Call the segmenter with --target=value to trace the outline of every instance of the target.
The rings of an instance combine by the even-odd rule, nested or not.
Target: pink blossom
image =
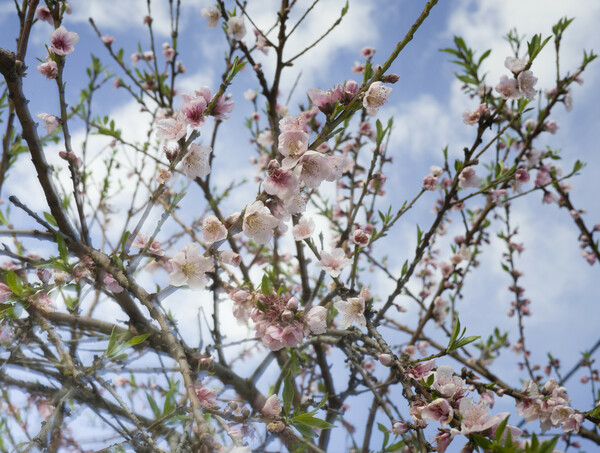
[[[202,226],[202,231],[204,240],[209,244],[212,244],[219,241],[226,239],[228,233],[226,228],[216,216],[212,215],[208,215],[204,220]]]
[[[268,174],[263,183],[263,187],[266,192],[271,195],[274,195],[283,200],[289,198],[298,192],[300,186],[297,176],[293,173],[291,171],[279,168],[279,164],[277,160],[273,160],[269,163]]]
[[[111,274],[106,274],[106,275],[103,280],[106,289],[114,293],[120,293],[124,290],[114,278]]]
[[[41,113],[37,115],[37,117],[43,120],[45,124],[44,124],[46,129],[47,135],[50,135],[55,132],[58,127],[60,123],[60,122],[59,118],[53,115],[45,113]]]
[[[349,327],[355,321],[359,326],[364,327],[366,326],[366,319],[364,315],[365,305],[365,300],[361,297],[357,297],[355,298],[350,298],[347,300],[342,300],[334,303],[334,306],[338,312],[343,316],[339,323],[340,328],[345,329]]]
[[[219,253],[219,257],[224,264],[235,266],[239,266],[241,262],[241,255],[232,251],[233,250],[224,250]]]
[[[352,264],[352,259],[346,258],[344,250],[340,248],[336,248],[330,253],[323,251],[321,253],[321,259],[316,265],[321,268],[332,277],[335,278],[339,276],[343,268]]]
[[[105,35],[101,37],[101,39],[104,44],[108,46],[110,45],[115,41],[115,37],[110,35]]]
[[[296,347],[303,339],[303,334],[302,330],[299,325],[293,324],[289,324],[282,330],[281,335],[281,341],[284,347],[291,348]],[[293,315],[290,316],[293,318]]]
[[[52,299],[49,294],[43,291],[40,291],[34,295],[30,303],[34,306],[39,310],[45,312],[52,312],[56,310],[56,307]]]
[[[410,427],[406,422],[400,421],[394,421],[391,429],[390,432],[397,435],[401,435],[404,434],[409,431]]]
[[[177,141],[186,136],[187,130],[187,124],[184,118],[181,114],[178,114],[174,117],[161,119],[156,122],[156,129],[157,131],[156,136],[158,140],[173,140]]]
[[[147,246],[148,239],[146,234],[141,233],[136,236],[134,241],[132,242],[131,247],[143,250]],[[164,255],[164,251],[160,249],[161,245],[161,242],[154,240],[148,249],[148,253],[155,255],[162,256]]]
[[[526,59],[522,59],[513,57],[507,57],[505,61],[505,67],[515,74],[517,74],[523,71],[527,65],[528,61]]]
[[[268,46],[267,48],[267,41],[265,37],[259,30],[255,29],[254,28],[254,33],[256,37],[256,43],[255,45],[257,49],[261,51],[266,55],[268,54],[269,48]]]
[[[552,182],[552,178],[549,167],[545,166],[540,167],[536,175],[535,184],[537,186],[544,186],[549,184]]]
[[[534,78],[532,71],[527,70],[520,73],[517,78],[518,86],[520,91],[524,94],[526,98],[530,100],[534,99],[536,92],[534,87],[538,80],[535,76]]]
[[[166,169],[159,169],[159,171],[155,178],[160,184],[167,184],[170,180],[172,177],[172,173]]]
[[[346,156],[342,155],[332,155],[327,157],[327,162],[331,172],[329,176],[326,180],[332,182],[337,180],[341,178],[343,174],[351,170],[354,165],[354,161]],[[323,148],[321,147],[325,144],[321,144],[316,150],[321,153]]]
[[[234,110],[235,102],[231,100],[227,100],[230,98],[223,95],[221,95],[218,100],[213,110],[212,111],[211,115],[219,119],[227,119],[226,113],[230,113]]]
[[[464,381],[459,377],[454,375],[452,367],[444,365],[445,366],[438,366],[432,387],[435,390],[441,395],[448,398],[451,398],[461,391],[464,386]]]
[[[364,73],[365,67],[366,67],[365,64],[357,61],[355,61],[353,67],[352,65],[351,71],[354,73],[360,74]]]
[[[502,75],[499,84],[495,87],[496,91],[500,94],[502,98],[507,99],[518,99],[522,97],[523,93],[519,89],[517,80],[514,78],[510,78],[506,75]]]
[[[360,53],[363,57],[367,58],[371,58],[374,54],[375,53],[375,49],[374,47],[366,46],[365,47],[361,49]]]
[[[489,417],[488,418],[489,407],[481,400],[476,406],[471,398],[465,397],[460,400],[459,407],[459,412],[462,417],[460,434],[465,435],[467,434],[481,432],[491,428],[505,419],[509,414],[508,412],[502,413]]]
[[[340,97],[341,93],[334,90],[325,91],[318,89],[309,89],[307,93],[313,104],[326,114],[329,114],[333,112],[335,104],[337,103]]]
[[[46,6],[40,6],[36,11],[36,16],[39,20],[44,21],[50,24],[50,25],[54,25],[54,20],[48,7]]]
[[[581,425],[584,419],[583,415],[579,413],[572,413],[567,420],[563,421],[562,428],[565,433],[572,431],[578,433]]]
[[[195,388],[195,392],[198,398],[201,407],[210,407],[218,405],[216,398],[217,394],[216,391],[203,387]]]
[[[230,294],[230,298],[234,301],[233,312],[234,316],[239,324],[245,324],[249,319],[252,311],[254,307],[252,300],[248,292],[243,290],[237,290]]]
[[[435,358],[426,362],[422,363],[417,366],[413,368],[408,368],[407,373],[414,379],[419,380],[423,378],[425,379],[433,373],[432,369],[436,366],[435,362]]]
[[[393,88],[383,86],[382,82],[373,82],[370,86],[365,95],[363,99],[363,105],[365,109],[371,110],[375,110],[382,106],[387,102]]]
[[[202,256],[202,249],[198,244],[192,243],[185,247],[182,252],[175,253],[170,261],[173,267],[173,271],[169,275],[169,281],[172,286],[181,286],[187,283],[192,290],[199,290],[205,287],[207,282],[205,273],[214,269],[212,258]]]
[[[353,239],[354,243],[362,247],[367,247],[369,244],[371,237],[372,236],[366,233],[361,229],[356,229],[353,233]]]
[[[304,321],[306,326],[311,333],[317,335],[326,333],[327,325],[326,317],[327,315],[327,309],[322,306],[314,306],[305,314]]]
[[[472,112],[470,110],[466,110],[463,114],[463,122],[468,125],[473,125],[477,124],[482,116],[489,114],[489,110],[486,105],[483,103],[478,106],[476,110]]]
[[[292,231],[293,236],[295,241],[301,241],[310,238],[315,228],[315,224],[313,220],[306,217],[307,216],[302,216],[296,225],[293,226]]]
[[[266,244],[273,237],[273,229],[278,226],[279,222],[268,210],[264,205],[262,201],[257,200],[245,210],[246,211],[243,223],[243,230],[246,235],[260,244]]]
[[[171,47],[169,43],[163,43],[162,48],[163,46],[163,52],[162,52],[165,57],[166,61],[170,61],[174,58],[175,54],[175,50]]]
[[[377,357],[380,362],[383,366],[389,367],[391,364],[394,358],[393,357],[391,354],[379,354]]]
[[[544,129],[554,135],[559,128],[559,127],[556,121],[552,120],[551,120],[544,123]]]
[[[38,71],[44,76],[48,79],[55,79],[58,73],[58,67],[56,62],[51,59],[48,54],[46,57],[46,62],[41,64],[37,66]]]
[[[249,89],[244,92],[244,98],[249,101],[253,101],[255,100],[257,95],[257,91],[252,89]]]
[[[221,16],[218,10],[210,7],[202,8],[200,13],[203,18],[207,19],[207,28],[215,28],[219,25],[219,21]]]
[[[307,151],[300,158],[296,167],[295,171],[299,179],[309,188],[317,188],[322,182],[330,177],[332,172],[327,156],[315,151]]]
[[[246,30],[243,17],[230,17],[227,23],[227,33],[232,36],[236,40],[241,41],[246,34]]]
[[[272,146],[274,142],[272,131],[268,130],[267,131],[263,131],[258,134],[256,141],[259,145],[265,148],[268,148]]]
[[[73,52],[74,50],[74,46],[80,39],[78,34],[74,32],[68,32],[64,26],[59,26],[50,36],[51,44],[49,48],[49,51],[56,55],[64,56]]]
[[[283,169],[292,169],[297,163],[300,158],[308,149],[309,136],[306,132],[297,130],[295,131],[291,131],[283,132],[279,137],[278,150],[284,157],[282,164]]]
[[[204,112],[206,109],[208,102],[210,102],[210,97],[207,99],[200,94],[202,93],[196,90],[196,97],[193,98],[187,95],[183,94],[181,96],[184,101],[181,110],[184,119],[193,129],[199,130],[205,121]]]
[[[276,417],[280,415],[282,411],[281,400],[275,395],[271,395],[266,401],[262,409],[261,410],[262,414],[268,417]]]
[[[443,398],[438,398],[421,409],[421,417],[424,419],[434,421],[439,421],[443,429],[450,421],[451,421],[454,415],[454,411],[447,400]]]
[[[12,295],[13,294],[9,287],[5,284],[4,283],[0,283],[0,303],[3,303],[7,301]]]
[[[209,156],[213,149],[209,146],[202,146],[192,143],[188,146],[188,150],[181,162],[182,169],[185,175],[190,179],[194,179],[198,177],[203,178],[207,176],[210,172]]]
[[[465,167],[461,172],[459,176],[459,186],[464,189],[471,188],[477,188],[481,185],[483,181],[480,177],[476,175],[475,169],[472,167]]]

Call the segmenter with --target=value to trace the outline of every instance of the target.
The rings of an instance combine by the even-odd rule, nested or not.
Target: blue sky
[[[390,145],[394,163],[388,175],[386,203],[396,206],[417,192],[430,165],[442,164],[442,148],[447,145],[451,156],[460,156],[462,148],[471,141],[475,130],[463,124],[461,113],[466,108],[473,110],[477,105],[460,93],[460,86],[451,73],[456,69],[438,49],[452,46],[452,35],[459,34],[479,53],[491,47],[494,51],[484,66],[492,86],[506,70],[502,64],[511,51],[502,37],[512,28],[529,37],[536,32],[548,37],[552,25],[563,16],[576,18],[565,34],[561,56],[561,67],[572,72],[580,62],[583,49],[600,51],[600,3],[593,0],[520,0],[492,1],[460,0],[440,3],[390,70],[401,75],[388,104],[379,111],[382,121],[393,115],[395,126]],[[579,359],[579,353],[597,341],[598,264],[591,268],[579,255],[577,232],[566,210],[541,204],[539,194],[514,202],[514,215],[527,250],[518,258],[534,316],[525,320],[533,363],[546,364],[545,354],[551,351],[568,369]],[[289,70],[282,84],[282,99],[286,99],[300,71],[302,75],[289,105],[291,115],[298,114],[297,102],[304,102],[306,89],[317,87],[325,89],[357,76],[350,71],[354,61],[360,61],[359,49],[367,45],[377,48],[374,63],[383,62],[421,11],[424,1],[400,0],[350,1],[350,11],[336,31]],[[600,222],[600,206],[596,196],[600,192],[599,113],[600,65],[595,61],[583,76],[585,84],[573,88],[574,109],[570,114],[558,105],[552,118],[559,123],[558,133],[537,145],[563,149],[565,171],[577,158],[588,163],[581,175],[573,179],[572,199],[576,206],[587,210],[584,218],[590,226]],[[67,58],[67,89],[73,103],[79,98],[78,90],[85,84],[85,70],[91,51],[121,76],[86,20],[91,14],[103,33],[116,36],[115,48],[124,47],[126,58],[137,49],[138,40],[145,51],[149,48],[143,20],[146,1],[137,0],[128,2],[91,0],[83,2],[73,1],[74,12],[63,24],[81,36],[75,52]],[[503,245],[493,238],[479,268],[469,279],[461,309],[461,319],[472,335],[487,335],[494,326],[511,331],[515,342],[516,320],[506,317],[510,299],[509,284],[499,265]],[[226,185],[232,177],[249,179],[246,189],[234,194],[225,205],[232,212],[251,202],[257,187],[253,181],[254,171],[246,161],[251,152],[247,130],[241,125],[253,109],[241,94],[257,85],[252,71],[244,71],[230,88],[237,107],[224,128],[235,133],[220,134],[212,181]],[[204,84],[216,89],[222,69],[222,58],[225,47],[221,29],[208,30],[198,12],[210,1],[183,1],[180,57],[188,69],[178,89],[187,93]],[[36,58],[43,58],[51,26],[41,22],[34,27],[27,58],[29,69],[25,89],[33,113],[57,111],[57,97],[54,82],[46,81],[36,70]],[[425,226],[434,219],[430,210],[436,198],[433,194],[421,202],[380,248],[390,250],[389,270],[396,273],[414,249],[415,222]],[[111,115],[123,127],[125,137],[141,141],[147,132],[138,108],[108,83],[95,104],[98,113]],[[316,32],[327,29],[344,4],[338,0],[324,0],[289,45],[300,50]],[[36,209],[45,209],[43,198],[32,194],[32,184],[22,184],[34,175],[29,161],[24,157],[12,171],[2,195],[5,199],[13,192]],[[17,28],[11,1],[0,4],[0,47],[13,49]],[[554,53],[550,44],[531,68],[539,79],[538,88],[552,88]],[[194,295],[179,292],[177,300],[166,301],[171,309],[182,316],[182,328],[189,329],[192,337],[197,336],[195,319],[185,318],[191,304],[198,305]],[[152,1],[157,45],[169,39],[165,1]],[[516,356],[506,352],[492,368],[503,372],[507,381],[516,385],[525,375],[516,369]],[[250,1],[249,11],[259,25],[272,24],[275,1]],[[589,390],[578,384],[578,374],[567,387],[577,409],[589,409]],[[373,275],[372,291],[384,298],[393,286],[385,277]],[[75,143],[82,141],[81,126],[73,125]],[[272,58],[262,58],[267,75],[272,67]],[[409,324],[416,314],[410,310],[402,321]],[[185,206],[194,207],[195,199],[190,199]],[[248,23],[248,41],[253,41]],[[48,155],[59,148],[49,147]]]

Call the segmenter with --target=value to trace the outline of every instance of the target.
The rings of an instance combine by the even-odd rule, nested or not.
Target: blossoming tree
[[[513,199],[538,197],[569,211],[579,233],[583,257],[592,265],[599,259],[598,224],[590,226],[570,196],[568,179],[583,168],[578,160],[572,170],[561,170],[557,151],[535,147],[540,138],[558,132],[551,113],[561,105],[571,109],[571,89],[596,54],[585,51],[580,66],[564,70],[559,64],[561,39],[572,19],[559,19],[550,36],[507,35],[513,49],[500,80],[488,80],[480,67],[491,52],[478,55],[458,36],[446,50],[458,66],[457,76],[474,107],[462,116],[472,141],[454,161],[447,147],[407,200],[398,197],[390,208],[382,202],[393,156],[393,120],[379,120],[379,109],[392,100],[400,77],[388,70],[414,37],[438,1],[430,0],[389,56],[375,65],[375,48],[365,47],[353,69],[357,80],[332,81],[327,90],[311,88],[299,105],[283,105],[282,80],[294,62],[317,46],[345,19],[347,4],[328,30],[291,56],[287,50],[299,25],[310,20],[313,7],[282,0],[271,28],[259,28],[243,2],[219,1],[201,11],[205,28],[222,28],[227,47],[220,85],[183,90],[178,82],[186,71],[178,46],[181,2],[168,0],[171,40],[157,48],[150,0],[144,22],[149,34],[128,62],[115,37],[104,34],[91,17],[89,24],[104,47],[104,57],[92,56],[86,88],[77,93],[70,91],[68,64],[73,53],[86,52],[86,45],[68,26],[73,6],[63,0],[15,0],[19,30],[15,52],[0,48],[3,141],[0,186],[7,194],[20,182],[11,177],[14,166],[30,157],[44,203],[11,195],[1,211],[4,261],[0,275],[0,405],[0,450],[5,451],[251,451],[447,451],[547,452],[557,446],[600,445],[600,411],[594,382],[599,380],[591,348],[575,368],[589,368],[592,397],[585,406],[572,406],[565,375],[552,355],[545,374],[529,357],[524,319],[531,314],[516,259],[523,250],[511,212]],[[513,346],[521,372],[517,381],[493,368],[494,359],[509,346],[508,333],[482,331],[461,324],[464,291],[493,233],[505,244],[501,266],[511,282],[510,316],[515,319],[518,333]],[[111,81],[121,97],[134,101],[148,120],[143,141],[129,141],[114,120],[94,113],[95,101]],[[416,226],[416,243],[398,269],[390,267],[380,246],[406,221],[409,212],[433,193],[438,200],[425,228]],[[251,157],[253,180],[243,185],[212,171],[232,153],[218,148],[217,136],[232,133]],[[58,97],[51,113],[34,112],[24,81],[28,79],[53,85]],[[541,52],[556,51],[556,84],[543,91],[532,66]],[[227,130],[238,101],[254,105],[245,132]],[[254,74],[258,90],[247,90],[242,101],[230,95],[241,71]],[[28,43],[31,30],[47,26],[50,36],[44,47]],[[444,242],[451,221],[461,223],[461,235]],[[169,301],[189,305],[182,317],[167,309]],[[377,272],[393,283],[389,292],[377,285]],[[277,55],[273,66],[261,65],[260,53]],[[232,193],[242,193],[242,202],[231,211]],[[83,128],[83,142],[74,141],[74,128]],[[415,316],[405,318],[406,304],[413,304]],[[234,341],[237,332],[251,332],[246,338]],[[200,319],[191,332],[188,317]],[[62,150],[50,156],[55,143]]]

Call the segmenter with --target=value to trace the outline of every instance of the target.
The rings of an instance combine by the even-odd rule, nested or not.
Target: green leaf
[[[472,434],[473,441],[477,444],[476,445],[482,448],[487,451],[488,450],[490,450],[493,444],[490,440],[480,435],[476,434]]]
[[[130,346],[134,346],[141,343],[147,339],[150,335],[151,334],[144,334],[136,336],[135,336],[126,342],[127,345]]]
[[[273,286],[271,281],[268,275],[266,274],[262,277],[261,288],[262,293],[266,296],[270,296],[273,292]]]
[[[56,220],[50,213],[44,212],[43,214],[47,222],[51,225],[55,227],[58,227]]]
[[[289,370],[284,380],[284,384],[282,394],[284,408],[285,414],[289,415],[293,400],[294,395],[294,391],[291,379],[291,374]]]
[[[8,270],[6,277],[6,283],[15,295],[20,296],[23,294],[23,285],[22,281],[18,275],[14,271]]]
[[[66,264],[68,260],[68,250],[66,244],[64,240],[60,234],[56,234],[55,238],[57,243],[59,254],[62,261]]]
[[[331,424],[308,413],[302,414],[293,418],[293,422],[301,423],[308,426],[320,429],[330,429],[335,427],[335,425]]]
[[[496,434],[495,436],[497,440],[503,439],[502,438],[502,436],[506,428],[509,417],[506,417],[498,426],[496,429]]]
[[[341,17],[344,17],[347,13],[349,9],[349,4],[347,0],[346,3],[341,12]]]
[[[456,342],[451,349],[452,350],[458,349],[477,340],[481,338],[480,336],[468,336],[470,337],[463,338]]]
[[[148,393],[146,393],[147,399],[154,414],[157,418],[161,416],[161,412],[156,402],[152,396]]]
[[[293,426],[305,437],[311,438],[318,437],[316,433],[311,427],[299,422],[292,422],[292,426]]]

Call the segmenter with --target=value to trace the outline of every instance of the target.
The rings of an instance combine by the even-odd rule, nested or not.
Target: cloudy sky
[[[511,28],[528,37],[535,33],[549,36],[553,25],[563,16],[576,18],[565,34],[560,59],[563,70],[572,72],[581,61],[583,49],[600,51],[600,3],[594,0],[484,0],[441,1],[390,70],[401,75],[387,106],[379,111],[382,121],[394,116],[394,129],[390,145],[394,163],[388,175],[386,204],[397,206],[417,192],[429,166],[442,164],[441,148],[448,146],[450,155],[460,156],[462,148],[472,141],[475,130],[463,124],[461,114],[466,108],[475,109],[473,101],[461,94],[448,55],[437,50],[452,46],[452,37],[459,34],[477,52],[494,49],[483,69],[488,72],[488,83],[495,85],[501,74],[507,73],[502,63],[511,51],[503,37]],[[533,362],[545,365],[548,351],[560,358],[565,370],[577,362],[579,354],[597,341],[598,265],[591,267],[580,256],[577,232],[567,211],[541,204],[539,194],[514,202],[513,218],[519,225],[519,240],[525,243],[526,251],[519,257],[518,266],[525,274],[524,281],[533,316],[525,321]],[[350,0],[350,10],[339,27],[310,53],[296,61],[282,82],[282,99],[286,99],[298,79],[289,107],[291,114],[297,114],[297,103],[305,101],[307,88],[327,88],[357,76],[350,71],[364,45],[377,48],[374,63],[382,63],[419,14],[425,2],[413,0]],[[573,181],[572,200],[576,207],[588,210],[584,217],[589,226],[599,222],[600,162],[599,95],[600,69],[597,61],[583,74],[584,84],[573,88],[574,110],[569,113],[559,105],[552,117],[561,126],[556,135],[538,143],[538,148],[562,149],[564,167],[568,172],[576,158],[588,164]],[[103,33],[116,36],[115,48],[123,47],[126,57],[137,50],[138,41],[145,51],[149,45],[143,21],[146,1],[74,0],[74,12],[63,24],[81,36],[75,53],[68,57],[67,89],[74,104],[83,85],[90,52],[103,59],[110,69],[121,76],[87,21],[91,15]],[[494,326],[511,332],[511,341],[516,341],[516,320],[506,317],[511,294],[505,288],[510,284],[498,265],[503,245],[493,238],[479,268],[470,278],[461,309],[461,321],[469,327],[469,335],[487,335]],[[199,11],[212,3],[203,0],[183,1],[180,57],[188,69],[178,88],[188,92],[205,84],[216,90],[223,67],[224,42],[221,29],[207,29]],[[253,179],[254,171],[246,161],[251,152],[246,129],[241,125],[253,109],[241,94],[257,85],[253,72],[245,70],[230,88],[237,108],[225,127],[236,133],[222,134],[217,145],[213,181],[227,185],[232,177]],[[43,22],[34,27],[27,60],[30,68],[25,86],[32,112],[57,112],[56,87],[36,72],[37,58],[43,59],[51,27]],[[145,120],[138,107],[108,84],[95,104],[98,113],[110,115],[132,141],[143,140],[146,134]],[[415,222],[425,226],[434,219],[430,210],[436,199],[432,193],[395,230],[394,240],[380,245],[390,250],[390,271],[395,272],[414,250]],[[305,47],[311,38],[328,28],[345,3],[338,0],[322,0],[290,41],[289,57]],[[23,184],[33,175],[31,164],[23,158],[11,173],[2,197],[15,194],[39,211],[45,209],[43,198],[32,189],[36,184]],[[551,42],[533,66],[540,90],[553,87],[555,51]],[[0,47],[13,49],[17,28],[11,1],[0,4]],[[277,1],[250,1],[249,12],[259,26],[267,27],[274,22]],[[158,45],[170,38],[166,1],[152,1],[156,38]],[[516,385],[525,376],[516,369],[516,356],[506,353],[492,368],[502,371],[507,381]],[[567,386],[577,408],[589,409],[589,389],[578,384],[579,374]],[[188,316],[185,293],[174,302],[168,301],[169,308],[182,315],[182,326],[195,335],[196,320]],[[234,194],[227,205],[231,212],[252,201],[256,187]],[[391,290],[393,282],[374,274],[372,290],[383,298]],[[261,57],[267,75],[274,68],[272,56]],[[74,143],[82,142],[81,125],[74,127]],[[311,2],[299,0],[300,10]],[[404,322],[409,323],[414,313],[409,312]],[[499,403],[503,411],[509,404]]]

